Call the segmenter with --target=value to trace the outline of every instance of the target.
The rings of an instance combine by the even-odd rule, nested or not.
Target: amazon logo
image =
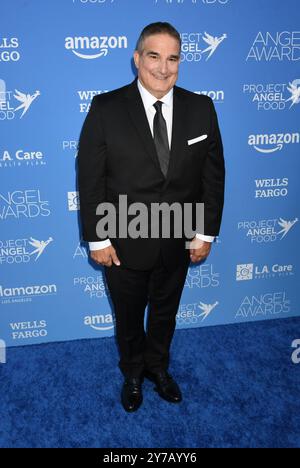
[[[90,37],[87,36],[65,37],[65,50],[71,50],[73,54],[82,59],[96,59],[102,56],[107,56],[109,49],[120,49],[128,47],[128,41],[126,36],[94,36]]]
[[[278,133],[276,134],[261,134],[253,135],[253,134],[248,137],[248,145],[253,147],[257,152],[266,154],[273,153],[277,151],[281,151],[284,145],[289,144],[295,144],[299,143],[300,139],[300,133]]]

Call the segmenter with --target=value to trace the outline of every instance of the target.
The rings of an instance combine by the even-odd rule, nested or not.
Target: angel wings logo
[[[200,301],[198,307],[201,311],[202,312],[198,314],[198,317],[202,317],[202,321],[206,319],[211,313],[213,310],[219,303],[217,300],[216,302],[212,304],[208,304],[201,302]]]
[[[5,239],[0,239],[0,265],[12,265],[27,264],[31,261],[36,262],[41,256],[44,252],[48,245],[52,242],[54,238],[50,237],[46,240],[41,240],[31,237],[27,238]]]
[[[27,113],[31,105],[36,98],[41,94],[39,90],[37,90],[32,94],[23,92],[17,89],[11,91],[6,89],[6,84],[4,80],[0,79],[0,120],[11,120],[15,118],[16,114],[20,111],[20,120]],[[17,100],[19,104],[13,105],[13,98]]]
[[[34,250],[29,254],[30,256],[36,254],[35,261],[37,260],[44,251],[48,244],[54,240],[52,239],[54,238],[50,237],[46,241],[42,240],[40,241],[35,239],[31,237],[29,242],[28,242],[33,248],[34,246]]]
[[[292,82],[290,82],[288,87],[287,88],[291,95],[286,101],[291,101],[290,108],[294,106],[295,104],[299,104],[300,100],[300,79],[296,79]]]
[[[292,227],[298,222],[298,218],[296,218],[293,220],[284,220],[283,218],[279,218],[279,220],[277,221],[280,227],[283,228],[276,234],[278,235],[282,234],[280,240],[284,238]]]
[[[13,111],[22,110],[20,117],[21,119],[24,115],[28,110],[34,100],[39,96],[40,96],[40,91],[36,90],[33,95],[23,93],[17,90],[15,90],[15,92],[14,97],[21,103],[19,106],[14,109],[15,110]]]
[[[227,38],[227,34],[225,33],[221,36],[220,37],[214,36],[216,37],[209,35],[206,31],[203,36],[203,40],[208,44],[208,47],[203,50],[202,49],[202,54],[207,53],[206,61],[210,58],[222,41]]]
[[[182,46],[181,49],[181,61],[192,62],[198,62],[202,60],[208,61],[216,51],[217,49],[224,40],[228,38],[226,32],[219,36],[214,36],[209,34],[205,31],[204,33],[194,32],[185,32],[181,33]]]

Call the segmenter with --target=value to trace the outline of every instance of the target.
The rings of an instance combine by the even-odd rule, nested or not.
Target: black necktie
[[[157,100],[154,105],[156,112],[153,123],[153,131],[154,141],[159,161],[161,169],[165,177],[166,177],[168,169],[170,155],[169,148],[167,129],[166,122],[163,116],[162,111],[162,102]]]

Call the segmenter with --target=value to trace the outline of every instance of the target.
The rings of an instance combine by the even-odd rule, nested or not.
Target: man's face
[[[141,53],[135,50],[134,57],[135,64],[138,70],[138,77],[144,87],[153,95],[158,99],[162,98],[174,85],[177,79],[180,57],[179,43],[176,39],[168,34],[156,34],[148,37],[144,40],[143,49]]]

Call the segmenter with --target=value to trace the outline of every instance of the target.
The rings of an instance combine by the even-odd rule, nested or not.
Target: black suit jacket
[[[218,235],[220,226],[223,206],[225,173],[222,143],[216,114],[212,100],[205,95],[198,95],[178,87],[174,86],[172,137],[169,167],[166,179],[161,171],[152,136],[136,80],[131,84],[107,93],[95,96],[81,132],[78,156],[78,180],[83,239],[87,241],[105,240],[96,235],[96,225],[100,218],[96,213],[96,206],[102,202],[112,202],[118,210],[119,194],[127,194],[128,204],[141,201],[148,206],[152,203],[188,203],[205,202],[205,221],[203,234],[214,236]],[[150,238],[125,239],[118,237],[110,239],[122,264],[130,268],[141,270],[152,268],[161,247],[166,267],[173,268],[187,258],[189,251],[184,247],[187,239],[184,235],[180,239]],[[207,138],[189,146],[187,141],[207,133]],[[129,216],[128,223],[133,218]]]

